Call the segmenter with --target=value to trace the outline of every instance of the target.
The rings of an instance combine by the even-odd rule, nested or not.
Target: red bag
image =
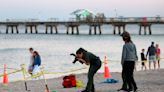
[[[64,88],[67,88],[76,87],[76,79],[75,75],[68,75],[70,76],[65,76],[63,79],[63,83],[62,84]]]

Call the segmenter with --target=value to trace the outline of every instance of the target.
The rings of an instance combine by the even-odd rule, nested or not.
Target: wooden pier
[[[58,25],[64,25],[66,28],[66,34],[74,34],[79,35],[80,33],[79,26],[84,25],[85,25],[89,26],[88,33],[89,35],[96,34],[94,35],[98,34],[101,35],[102,33],[102,25],[112,25],[113,27],[113,34],[117,34],[116,33],[120,34],[124,31],[129,31],[127,30],[126,29],[126,25],[138,25],[139,30],[138,32],[140,36],[142,32],[143,31],[144,31],[144,35],[146,35],[148,31],[150,36],[152,33],[151,26],[155,24],[164,24],[164,18],[162,17],[159,18],[155,17],[146,17],[148,18],[142,17],[128,17],[124,18],[107,18],[99,20],[99,19],[90,20],[90,21],[84,19],[76,21],[77,20],[73,19],[69,21],[55,21],[57,20],[51,21],[16,21],[17,20],[0,21],[0,25],[5,25],[6,27],[6,32],[4,33],[9,34],[9,33],[13,34],[16,33],[16,34],[20,33],[18,27],[20,25],[24,25],[25,27],[25,32],[23,33],[35,33],[35,34],[39,33],[39,31],[37,27],[40,25],[44,25],[45,27],[45,34],[57,34],[61,32],[58,29]],[[143,29],[145,30],[141,30],[142,29]],[[111,31],[110,29],[109,31]],[[0,33],[2,33],[1,31]]]

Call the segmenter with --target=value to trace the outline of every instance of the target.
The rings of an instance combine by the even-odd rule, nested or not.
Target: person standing
[[[122,38],[125,43],[123,46],[122,55],[121,63],[123,68],[122,73],[123,77],[122,75],[123,84],[121,89],[117,91],[121,91],[121,90],[129,92],[132,91],[137,92],[137,88],[138,89],[135,81],[133,77],[134,67],[135,67],[135,63],[138,59],[137,54],[136,47],[135,45],[131,40],[130,34],[128,32],[124,31],[121,36],[122,36]]]
[[[80,91],[83,92],[95,92],[94,83],[94,79],[93,79],[96,72],[100,69],[101,65],[101,60],[98,58],[100,57],[98,57],[92,53],[85,50],[86,49],[80,48],[76,51],[76,56],[77,60],[81,62],[82,63],[87,64],[85,65],[90,65],[88,73],[88,80],[87,85],[85,89],[86,90]]]
[[[38,52],[36,51],[33,52],[34,57],[34,61],[33,66],[34,67],[33,70],[33,74],[35,74],[39,72],[40,72],[41,59],[41,58]]]
[[[141,56],[141,69],[142,71],[144,67],[146,71],[147,69],[146,65],[146,61],[147,61],[144,53],[145,51],[145,49],[142,49]]]
[[[154,67],[155,70],[156,68],[156,49],[154,45],[154,41],[153,43],[152,41],[151,46],[149,46],[147,51],[146,58],[149,54],[149,69],[151,69],[151,64],[153,61]]]
[[[156,57],[158,65],[158,69],[160,69],[160,57],[161,51],[158,44],[156,44]]]
[[[30,62],[28,68],[28,73],[32,75],[33,67],[34,60],[33,51],[34,53],[33,48],[29,48],[29,51],[31,55],[30,58]]]

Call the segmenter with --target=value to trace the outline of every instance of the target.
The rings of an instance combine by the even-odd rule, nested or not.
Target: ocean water
[[[30,54],[28,50],[28,48],[32,47],[35,49],[34,50],[38,51],[40,55],[42,60],[42,64],[44,65],[45,69],[45,71],[52,72],[67,72],[68,70],[68,73],[58,74],[46,75],[48,78],[53,77],[62,76],[60,75],[68,74],[72,73],[71,70],[78,69],[85,67],[85,65],[82,65],[78,63],[74,64],[72,64],[72,62],[74,58],[68,54],[73,53],[75,53],[78,48],[82,47],[100,57],[100,58],[103,62],[105,55],[109,59],[109,63],[108,65],[111,72],[121,72],[121,66],[120,61],[121,59],[122,47],[124,43],[119,35],[113,35],[112,32],[112,27],[110,26],[103,26],[103,32],[102,30],[103,35],[88,35],[88,27],[84,26],[85,27],[80,27],[80,31],[81,35],[69,35],[63,34],[65,31],[64,27],[60,27],[58,32],[62,34],[8,34],[2,34],[6,31],[4,26],[0,26],[1,31],[0,38],[0,74],[4,73],[3,72],[3,64],[7,64],[7,67],[17,69],[19,70],[21,64],[26,64],[27,68],[29,63],[30,58]],[[161,49],[162,53],[161,52],[161,57],[164,58],[164,45],[163,41],[164,37],[164,25],[156,25],[152,26],[152,29],[153,35],[138,35],[138,31],[139,27],[131,25],[127,27],[127,29],[131,34],[133,42],[136,44],[139,60],[140,61],[140,54],[142,48],[146,49],[147,52],[148,45],[149,47],[152,41],[153,41],[159,45]],[[19,80],[21,80],[23,77],[21,72],[15,74],[9,75],[9,79],[12,81]],[[85,70],[76,71],[73,73],[84,73],[88,71],[87,69],[83,69]],[[40,33],[44,32],[44,27],[42,26],[38,26]],[[20,29],[22,33],[24,32],[24,27],[20,25],[19,29]],[[164,68],[164,59],[162,59],[161,62],[161,67]],[[140,65],[141,65],[139,61],[137,68],[139,68],[136,70],[140,70]],[[16,70],[10,69],[8,69],[7,72],[11,72]],[[102,67],[99,71],[99,72],[103,72],[103,65]]]

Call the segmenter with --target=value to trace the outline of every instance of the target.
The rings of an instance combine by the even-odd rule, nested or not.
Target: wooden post
[[[93,34],[92,33],[92,26],[90,24],[89,31],[89,35]]]
[[[58,33],[57,26],[55,24],[55,29],[57,35]]]
[[[147,26],[149,27],[149,35],[153,34],[152,33],[151,29],[151,25]]]
[[[36,24],[35,26],[35,33],[37,34],[38,33],[37,26]]]
[[[144,35],[148,34],[146,32],[146,26],[144,26]]]
[[[117,26],[113,25],[113,33],[115,36],[116,32],[116,27]]]
[[[97,33],[96,34],[97,29],[96,31],[97,26],[94,26],[94,32],[95,36]]]
[[[26,25],[25,32],[27,34],[28,27]]]
[[[18,26],[14,26],[16,27],[17,35],[19,33],[18,28]]]
[[[69,34],[69,26],[67,26],[67,32],[65,33]]]
[[[31,35],[33,33],[32,30],[33,30],[33,26],[30,26]]]
[[[78,36],[79,34],[79,30],[78,26],[76,26],[77,34]]]
[[[54,26],[50,25],[50,30],[51,32],[49,33],[53,34],[53,27]]]
[[[7,25],[6,27],[6,34],[8,34],[8,29],[9,29]]]
[[[11,27],[12,35],[14,32],[14,30],[13,26],[9,26]]]
[[[45,32],[47,35],[48,31],[47,33],[48,29],[48,26],[46,24],[46,28]]]
[[[101,29],[101,25],[97,26],[99,27],[99,35],[103,34],[102,33]]]
[[[120,35],[121,33],[121,26],[118,26],[118,29]]]
[[[142,26],[140,24],[139,31],[139,35],[141,35],[141,30]]]
[[[75,27],[71,26],[72,30],[72,34],[74,34],[74,28]]]

